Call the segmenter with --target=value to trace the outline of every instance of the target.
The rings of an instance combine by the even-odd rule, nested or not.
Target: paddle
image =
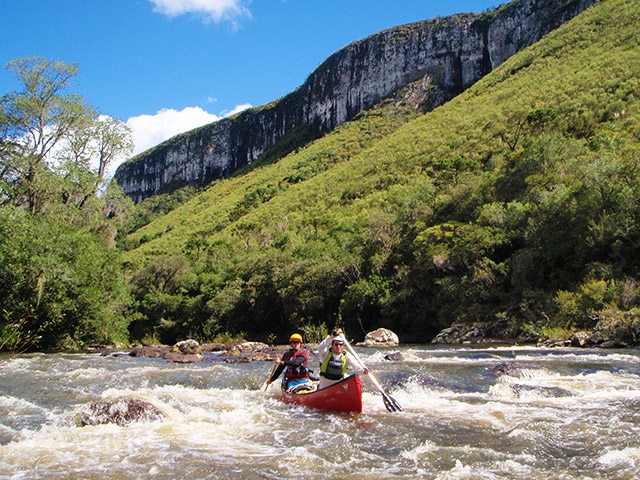
[[[381,385],[370,370],[368,375],[374,385],[379,391],[382,395],[384,404],[386,408],[389,412],[403,411],[403,410],[399,403],[392,397],[385,393]],[[368,369],[364,363],[346,339],[344,337],[344,342],[347,349],[352,356],[359,362],[362,367]]]
[[[270,380],[278,364],[274,360],[274,365],[270,374],[267,380],[264,391],[266,392],[271,382]]]

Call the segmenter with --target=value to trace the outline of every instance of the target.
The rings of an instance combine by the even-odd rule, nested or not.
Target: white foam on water
[[[431,366],[446,365],[494,365],[500,362],[504,362],[505,358],[495,357],[481,357],[477,358],[454,356],[433,356],[422,358],[415,356],[412,362]]]
[[[565,352],[563,353],[556,353],[552,355],[515,355],[514,360],[521,363],[530,362],[538,362],[557,363],[562,362],[580,364],[578,363],[592,364],[596,364],[600,363],[607,364],[623,363],[635,365],[640,364],[640,357],[634,355],[624,354],[602,353]]]
[[[4,435],[11,436],[11,438],[15,432],[16,434],[16,429],[15,429],[0,422],[0,435]]]
[[[479,469],[477,466],[471,465],[464,465],[460,460],[456,460],[453,468],[446,472],[442,472],[436,476],[436,480],[473,480],[484,479],[488,480],[501,479],[501,477],[494,474],[483,469]]]
[[[477,394],[473,395],[448,391],[434,390],[417,386],[412,388],[404,389],[394,392],[394,398],[404,407],[404,414],[412,414],[417,416],[417,422],[443,423],[461,426],[470,426],[474,428],[504,431],[511,427],[513,419],[522,416],[525,412],[516,404],[506,404],[499,402],[487,401]]]
[[[627,401],[640,398],[640,378],[634,375],[630,376],[604,370],[591,373],[581,373],[574,375],[564,375],[543,370],[531,370],[525,375],[519,377],[501,376],[496,384],[490,387],[489,392],[490,397],[526,402],[535,401],[545,402],[549,404],[580,405],[591,407],[619,400]]]
[[[133,389],[109,389],[102,393],[102,400],[117,400],[121,398],[137,398],[149,402],[161,410],[173,423],[180,424],[195,422],[199,423],[208,422],[216,424],[217,431],[231,435],[261,426],[268,417],[264,403],[265,393],[258,391],[223,389],[201,389],[179,385],[167,385],[150,388]]]
[[[494,468],[496,471],[500,472],[508,478],[516,478],[529,479],[533,478],[537,472],[537,469],[529,464],[520,462],[513,459],[509,459],[496,464]],[[532,464],[535,460],[534,457],[530,455],[526,455]]]
[[[377,391],[363,391],[362,395],[363,413],[370,415],[377,415],[383,413],[387,413],[383,398]]]
[[[365,378],[363,415],[339,415],[281,402],[278,381],[265,392],[257,389],[264,377],[243,366],[210,365],[178,366],[144,360],[114,360],[114,369],[103,359],[84,360],[84,369],[72,358],[36,362],[38,371],[51,365],[70,390],[87,388],[90,393],[52,405],[54,421],[27,429],[8,431],[4,441],[13,440],[0,447],[0,478],[87,480],[91,478],[221,478],[298,478],[302,471],[313,479],[334,475],[347,479],[410,478],[478,480],[572,479],[572,467],[595,471],[593,478],[632,478],[640,463],[640,447],[634,440],[639,425],[634,402],[640,401],[640,377],[631,371],[592,370],[575,374],[571,359],[559,360],[558,367],[550,361],[541,368],[521,368],[517,376],[494,376],[467,366],[466,362],[483,365],[504,362],[504,358],[485,357],[469,359],[448,378],[448,366],[427,376],[444,380],[425,384],[425,372],[433,365],[412,359],[415,377],[388,392],[403,406],[404,412],[388,413],[380,395]],[[160,420],[135,422],[123,428],[114,424],[79,427],[79,413],[93,401],[119,400],[129,398],[148,401],[165,414]],[[0,395],[0,410],[13,408],[40,415],[37,392],[23,399]],[[385,362],[382,371],[403,371],[403,367],[384,360],[384,351],[365,352],[366,363]],[[589,450],[584,459],[571,453],[575,451]],[[220,388],[229,384],[231,375],[238,380],[229,388]],[[611,363],[593,358],[599,367]],[[242,387],[249,379],[256,387]],[[618,447],[618,433],[626,437]],[[416,348],[415,357],[426,354]],[[459,351],[451,350],[453,360]]]
[[[615,364],[619,363],[635,365],[640,364],[640,356],[622,353],[598,352],[589,351],[588,353],[581,349],[556,351],[549,355],[546,349],[531,347],[505,347],[479,348],[420,349],[409,349],[402,354],[406,362],[439,365],[493,364],[507,361],[521,364],[530,363],[583,363],[587,364],[594,363]],[[385,353],[378,353],[372,357],[379,362],[383,362]]]
[[[29,357],[22,356],[18,356],[10,358],[5,361],[0,362],[0,371],[6,370],[7,371],[14,372],[18,370],[25,370],[29,368],[32,364],[38,361],[38,358],[44,354],[35,354]]]
[[[110,372],[106,369],[103,368],[87,367],[80,368],[65,372],[61,374],[61,377],[65,377],[71,380],[93,380],[97,378],[103,379],[107,375],[114,375],[122,376],[122,372]]]
[[[631,447],[620,450],[612,450],[605,453],[598,458],[598,462],[606,468],[627,467],[635,468],[636,466],[640,465],[640,448],[636,447]]]
[[[427,440],[420,445],[410,450],[406,450],[401,453],[401,456],[406,459],[414,461],[416,463],[418,463],[427,455],[437,451],[439,448],[434,442]]]
[[[24,415],[41,414],[51,414],[48,410],[27,400],[10,396],[0,395],[0,409],[8,409],[3,415],[10,417],[16,417]]]
[[[80,427],[71,417],[78,417],[83,406],[78,406],[72,414],[66,414],[66,421],[60,421],[53,425],[44,425],[38,430],[21,430],[13,442],[0,447],[0,478],[7,470],[15,474],[40,468],[55,471],[64,467],[78,472],[104,469],[115,472],[121,471],[128,464],[133,471],[140,471],[140,466],[150,462],[171,470],[180,456],[201,456],[231,464],[235,461],[251,463],[251,458],[268,458],[281,454],[281,450],[255,439],[274,426],[274,412],[269,409],[263,393],[244,390],[202,390],[174,385],[153,388],[131,389],[108,389],[102,396],[102,400],[116,400],[124,398],[135,398],[151,402],[166,415],[160,420],[132,423],[125,427],[112,424]]]

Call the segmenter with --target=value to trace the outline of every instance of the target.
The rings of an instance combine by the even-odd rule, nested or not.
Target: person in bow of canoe
[[[309,351],[302,347],[302,335],[295,333],[289,338],[290,349],[283,354],[282,358],[275,360],[277,367],[274,371],[268,382],[269,384],[276,380],[284,370],[283,383],[283,389],[288,390],[292,390],[311,383],[308,366],[309,356]]]
[[[320,358],[320,377],[318,389],[325,388],[343,379],[349,367],[357,374],[368,374],[369,370],[361,365],[350,353],[344,351],[344,339],[342,329],[338,328],[330,335],[318,345],[318,351]]]

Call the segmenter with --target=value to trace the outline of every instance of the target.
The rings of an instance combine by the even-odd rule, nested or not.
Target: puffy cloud
[[[154,10],[162,14],[172,17],[190,13],[202,14],[215,21],[226,20],[232,20],[239,17],[246,16],[250,16],[250,12],[243,4],[243,0],[150,0],[154,5]]]
[[[126,123],[131,128],[134,142],[134,155],[144,151],[176,135],[193,129],[206,124],[211,123],[221,118],[198,107],[187,107],[180,111],[172,109],[162,109],[154,115],[148,115],[144,114],[139,116],[129,118]]]
[[[252,108],[252,104],[247,103],[246,104],[238,105],[233,109],[232,110],[227,112],[227,111],[222,112],[223,117],[228,117],[234,115],[247,109]]]
[[[145,114],[129,118],[126,123],[131,130],[134,144],[133,156],[145,151],[174,136],[221,119],[252,107],[252,104],[243,104],[236,107],[229,112],[224,112],[219,116],[207,112],[199,107],[187,107],[180,111],[173,109],[163,109],[152,115]],[[110,177],[118,167],[126,158],[115,159],[109,170]]]

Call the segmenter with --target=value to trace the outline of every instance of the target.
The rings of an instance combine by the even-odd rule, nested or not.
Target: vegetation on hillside
[[[341,325],[355,333],[386,325],[399,333],[404,341],[426,341],[444,327],[458,321],[506,320],[513,334],[592,327],[607,311],[634,313],[638,305],[638,213],[640,116],[639,101],[640,47],[637,40],[640,8],[631,0],[609,0],[602,2],[516,56],[457,98],[425,116],[406,110],[374,109],[279,161],[217,183],[182,206],[128,236],[124,258],[132,286],[131,331],[134,338],[155,338],[167,342],[187,336],[205,339],[221,332],[243,332],[257,339],[275,333],[285,335],[294,329]]]

